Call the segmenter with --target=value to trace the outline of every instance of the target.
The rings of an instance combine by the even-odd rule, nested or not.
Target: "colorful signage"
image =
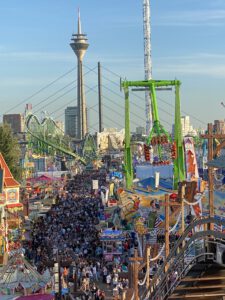
[[[19,188],[14,188],[10,189],[6,189],[6,201],[8,204],[13,203],[18,203],[19,201]]]
[[[194,146],[193,138],[191,137],[185,137],[184,140],[184,145],[185,155],[187,179],[190,180],[194,178],[198,178],[199,176],[197,162]]]
[[[34,162],[25,162],[25,167],[28,168],[34,168],[35,167]]]
[[[113,254],[105,254],[104,257],[105,260],[109,262],[113,261]]]
[[[110,178],[114,177],[117,178],[122,179],[123,177],[122,173],[117,171],[114,171],[110,173]]]
[[[92,189],[97,190],[98,190],[99,186],[98,184],[98,180],[92,180]]]
[[[4,192],[2,193],[0,193],[0,205],[4,205],[6,200],[6,197]]]

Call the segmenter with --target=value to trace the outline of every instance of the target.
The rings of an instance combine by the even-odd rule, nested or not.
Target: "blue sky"
[[[0,96],[1,112],[23,112],[25,103],[32,102],[37,115],[43,110],[48,111],[53,117],[63,119],[64,106],[71,104],[76,96],[75,89],[60,98],[50,96],[77,78],[75,70],[54,84],[23,104],[19,104],[34,93],[69,70],[76,66],[76,59],[69,44],[72,33],[76,31],[77,13],[77,8],[80,7],[83,32],[87,33],[90,45],[84,60],[84,72],[95,67],[99,60],[103,65],[104,126],[123,127],[123,96],[119,89],[119,75],[131,80],[142,80],[144,76],[143,59],[142,0],[41,0],[37,1],[23,0],[8,0],[0,2]],[[183,114],[190,114],[192,123],[197,127],[201,127],[215,119],[224,119],[225,111],[219,103],[225,100],[225,0],[151,0],[152,32],[152,47],[153,79],[172,79],[176,78],[182,80],[181,101]],[[85,76],[86,90],[93,89],[87,93],[87,107],[92,107],[89,112],[91,128],[97,128],[97,106],[96,69]],[[165,126],[169,128],[173,121],[174,108],[171,106],[174,102],[173,93],[160,92],[158,104],[160,117]],[[132,112],[131,119],[133,128],[139,125],[144,125],[144,98],[141,92],[138,96],[131,96],[131,108]],[[42,100],[44,105],[37,105]],[[49,100],[43,101],[47,96]]]

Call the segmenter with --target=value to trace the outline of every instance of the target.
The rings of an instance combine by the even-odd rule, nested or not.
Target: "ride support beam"
[[[213,189],[214,183],[213,172],[214,168],[212,167],[208,167],[208,173],[209,191],[209,215],[210,217],[214,217],[214,193]],[[208,141],[208,161],[211,161],[213,158],[213,138],[209,138]],[[211,135],[213,134],[213,126],[212,124],[208,124],[208,134]],[[212,223],[210,223],[210,230],[214,230],[214,224]]]
[[[125,99],[125,171],[126,183],[126,187],[129,188],[132,186],[133,182],[133,169],[132,156],[130,144],[130,117],[129,98],[129,91],[128,87],[124,87]]]
[[[194,290],[198,290],[203,289],[201,290],[208,289],[217,289],[215,288],[221,289],[223,288],[224,290],[225,286],[224,284],[219,285],[219,284],[217,285],[213,284],[211,285],[205,285],[199,286],[201,285],[194,286],[190,287],[192,286],[178,286],[176,289],[176,291],[185,291]]]
[[[209,215],[210,217],[214,217],[214,190],[213,185],[214,187],[214,181],[213,174],[214,168],[210,166],[208,166],[208,178],[209,196]],[[219,137],[216,137],[216,134],[213,134],[213,127],[212,123],[209,123],[208,126],[208,133],[200,137],[204,138],[208,140],[208,161],[211,161],[213,158],[213,139]],[[214,228],[214,224],[212,223],[210,223],[210,230],[213,230]],[[221,139],[223,137],[224,139],[225,135],[222,135],[221,134]]]
[[[194,278],[194,281],[198,281],[196,282],[203,281],[216,281],[221,280],[221,281],[225,280],[225,277],[223,276],[206,276],[208,277],[204,277]],[[181,281],[182,282],[193,282],[193,278],[191,277],[184,277],[186,278],[182,278]]]
[[[184,216],[185,218],[184,213],[184,201],[185,189],[186,185],[182,185],[181,196],[181,234],[183,234],[185,230],[185,221]],[[183,247],[185,242],[183,242],[182,247]]]
[[[160,121],[159,120],[158,110],[157,107],[156,92],[154,83],[150,85],[150,96],[152,100],[152,113],[154,122]],[[158,130],[159,132],[159,128],[157,128]]]
[[[138,283],[139,263],[144,259],[140,257],[138,257],[138,252],[136,248],[134,252],[134,257],[132,257],[128,260],[133,264],[133,273],[134,271],[133,278],[133,282],[134,298],[135,300],[139,300],[140,298],[139,299],[138,287]]]
[[[207,139],[208,141],[208,161],[214,160],[213,159],[214,155],[218,153],[221,149],[221,145],[222,143],[218,145],[214,152],[213,145],[213,140],[216,139],[225,139],[225,135],[223,134],[221,134],[213,133],[213,127],[212,123],[209,123],[208,126],[208,133],[206,134],[201,135],[201,138]],[[209,213],[210,217],[214,217],[214,175],[214,167],[210,166],[208,166],[208,172],[209,192]],[[214,229],[214,225],[212,222],[210,225],[210,230],[212,230]]]
[[[146,251],[146,271],[147,275],[146,282],[146,289],[148,290],[150,287],[150,275],[149,277],[150,273],[150,256],[151,248],[148,244],[147,246]]]
[[[130,87],[136,86],[137,87],[146,87],[152,85],[150,84],[154,84],[156,88],[157,87],[162,87],[173,86],[177,86],[175,85],[180,84],[182,83],[178,80],[146,80],[142,81],[125,81],[121,84],[128,86],[127,87],[131,86]]]
[[[165,257],[167,258],[169,256],[170,250],[169,243],[170,245],[169,238],[169,195],[167,194],[165,194]],[[165,272],[166,272],[169,266],[167,264],[165,267]]]
[[[174,189],[177,189],[178,185],[178,182],[183,182],[181,181],[185,180],[186,174],[185,169],[184,150],[182,132],[181,120],[180,107],[180,95],[179,97],[180,91],[180,82],[178,82],[175,87],[175,135],[174,139],[176,144],[177,149],[177,153],[176,157],[174,161]]]

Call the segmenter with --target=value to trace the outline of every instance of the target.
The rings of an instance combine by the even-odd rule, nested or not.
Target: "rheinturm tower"
[[[88,41],[86,34],[82,34],[81,25],[80,14],[78,11],[78,26],[77,33],[72,35],[70,46],[71,46],[77,57],[77,96],[78,118],[78,139],[82,140],[85,136],[87,132],[87,124],[86,103],[84,90],[83,77],[83,70],[82,66],[83,58],[89,45],[87,41]]]

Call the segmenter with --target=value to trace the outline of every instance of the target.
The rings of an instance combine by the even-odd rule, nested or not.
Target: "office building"
[[[197,130],[193,128],[193,127],[190,122],[190,117],[188,116],[182,116],[181,119],[181,123],[182,135],[183,137],[188,136],[197,136]],[[172,136],[174,137],[175,128],[174,127],[174,123],[172,126]]]
[[[74,106],[70,106],[72,107],[67,107],[65,110],[65,134],[70,136],[71,137],[75,138],[79,138],[78,127],[78,108]]]
[[[144,127],[140,126],[139,126],[137,127],[136,128],[136,134],[139,135],[145,135],[145,131],[146,132]]]
[[[21,114],[6,114],[4,115],[3,116],[3,123],[5,123],[9,124],[11,128],[13,133],[15,134],[19,133],[24,132],[25,128],[24,116]]]
[[[218,134],[225,134],[225,121],[223,120],[214,120],[214,126],[213,124],[214,130],[214,132]]]

